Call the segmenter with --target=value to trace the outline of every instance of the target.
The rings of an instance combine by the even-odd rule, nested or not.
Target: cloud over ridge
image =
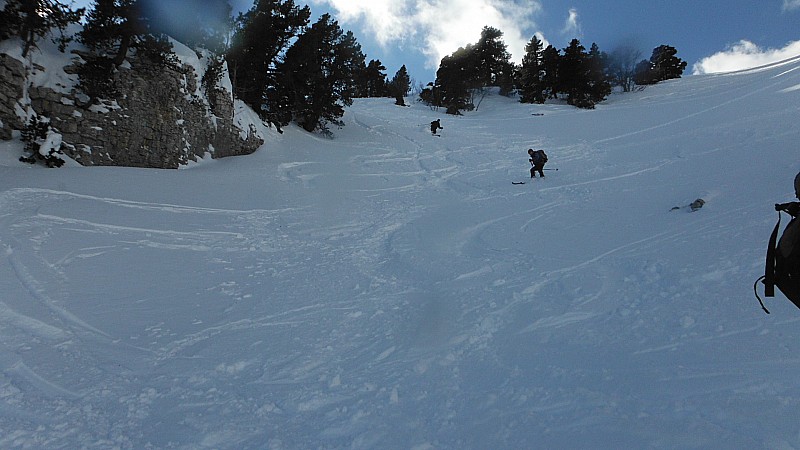
[[[701,74],[722,73],[748,69],[781,61],[800,55],[800,41],[794,41],[779,49],[763,49],[752,42],[747,40],[742,40],[727,49],[702,59],[693,66],[693,75]]]

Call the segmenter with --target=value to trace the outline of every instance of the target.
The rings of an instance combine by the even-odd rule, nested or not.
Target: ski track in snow
[[[580,111],[561,105],[526,105],[492,95],[475,111],[454,119],[424,107],[392,108],[382,99],[357,101],[332,140],[290,128],[255,154],[175,173],[73,169],[46,171],[1,167],[4,190],[0,191],[0,340],[0,448],[598,448],[800,448],[800,431],[794,421],[800,384],[788,375],[800,367],[793,306],[770,301],[773,316],[764,319],[752,295],[752,281],[761,269],[763,240],[772,226],[771,201],[789,188],[796,169],[797,111],[798,61],[734,75],[694,77],[611,98],[596,111]],[[526,148],[547,148],[553,172],[519,187],[509,182],[527,178]],[[708,201],[700,212],[670,211],[699,197]],[[444,116],[441,137],[431,137],[427,122]],[[759,148],[759,163],[741,163],[755,145]],[[123,173],[128,177],[128,187],[111,182]],[[779,167],[786,179],[769,181]]]

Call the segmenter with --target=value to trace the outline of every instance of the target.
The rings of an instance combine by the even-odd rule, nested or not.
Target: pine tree
[[[89,11],[84,29],[78,34],[78,38],[89,50],[89,54],[80,54],[85,62],[78,68],[79,86],[90,98],[90,103],[102,98],[113,98],[118,94],[113,75],[117,68],[125,62],[131,50],[135,50],[137,58],[148,61],[147,67],[155,68],[176,63],[176,57],[172,51],[172,46],[165,35],[153,32],[147,19],[142,16],[141,9],[142,4],[137,0],[95,0],[93,8]]]
[[[588,54],[577,39],[573,39],[568,47],[564,49],[564,55],[561,59],[559,69],[558,91],[566,95],[568,103],[577,107],[590,109],[594,108],[595,104],[605,99],[611,93],[611,88],[606,71],[608,57],[605,53],[600,51],[597,45],[593,44]]]
[[[541,80],[542,86],[542,93],[545,99],[553,98],[554,99],[558,97],[560,86],[560,69],[562,57],[558,49],[549,44],[542,53],[542,65],[543,75]]]
[[[657,81],[662,81],[671,79],[680,78],[687,65],[687,63],[676,56],[677,50],[673,47],[666,45],[662,45],[654,49],[651,59],[656,75]]]
[[[231,46],[226,55],[233,84],[234,94],[269,122],[277,125],[287,122],[284,109],[289,98],[277,88],[276,67],[279,57],[285,50],[289,44],[308,23],[311,10],[306,6],[301,8],[296,6],[292,0],[256,0],[254,6],[247,12],[239,15],[235,22]]]
[[[634,78],[635,82],[640,85],[654,84],[662,81],[676,78],[680,78],[687,65],[687,63],[676,56],[677,50],[673,47],[666,45],[661,45],[653,50],[652,57],[648,60],[642,60],[636,67]]]
[[[519,68],[511,62],[507,62],[502,65],[499,72],[496,75],[496,82],[499,89],[499,94],[505,96],[511,96],[515,91],[516,84],[515,81],[515,74]]]
[[[396,104],[400,106],[405,106],[404,98],[408,93],[410,91],[411,85],[410,77],[404,64],[395,74],[389,84],[389,92],[396,100]]]
[[[505,44],[502,40],[503,33],[498,29],[486,26],[482,31],[481,36],[477,44],[470,44],[443,58],[440,63],[435,84],[436,95],[428,95],[433,94],[434,88],[425,94],[429,99],[434,99],[439,103],[432,105],[437,107],[445,106],[448,114],[460,114],[460,110],[471,110],[475,108],[475,98],[479,95],[485,95],[484,87],[499,86],[501,94],[507,95],[513,92],[515,67],[510,61],[510,55]]]
[[[584,47],[578,39],[573,39],[564,51],[559,70],[559,83],[558,92],[566,94],[568,103],[575,106],[584,107],[588,101],[588,78],[587,55]]]
[[[593,44],[589,53],[585,53],[585,48],[581,45],[578,39],[573,39],[568,47],[564,49],[564,54],[559,69],[559,92],[566,94],[568,104],[583,108],[591,109],[611,92],[611,88],[605,73],[605,61],[608,57],[600,51],[596,44]]]
[[[355,78],[358,71],[364,64],[364,55],[352,32],[344,32],[329,14],[323,14],[286,52],[283,63],[279,67],[283,82],[281,87],[287,95],[292,118],[308,132],[318,130],[329,135],[328,123],[343,126],[340,119],[344,113],[344,107],[351,105],[356,89]]]
[[[434,106],[446,108],[446,113],[457,115],[463,110],[469,110],[474,109],[470,93],[480,86],[478,72],[477,53],[473,44],[469,44],[465,47],[460,48],[450,55],[443,58],[438,69],[435,85],[438,89],[437,98],[440,102]]]
[[[23,42],[22,57],[26,57],[31,49],[36,47],[36,40],[50,33],[53,28],[58,28],[61,32],[61,36],[53,40],[59,44],[62,51],[70,39],[62,33],[69,24],[79,22],[83,16],[84,8],[73,11],[70,7],[58,0],[7,0],[0,16],[0,38],[5,39],[12,36],[18,36]]]
[[[370,60],[364,69],[358,74],[358,91],[355,97],[365,98],[386,97],[389,93],[389,89],[387,85],[386,76],[385,72],[386,68],[379,60]]]
[[[488,86],[499,86],[503,74],[508,74],[508,70],[510,63],[510,55],[505,44],[502,39],[503,33],[498,29],[489,26],[485,26],[482,31],[479,41],[474,47],[475,54],[477,84],[483,87]]]
[[[533,36],[525,48],[526,52],[522,60],[522,64],[518,72],[518,78],[517,83],[519,87],[520,95],[520,102],[525,103],[538,103],[540,104],[545,102],[545,88],[543,82],[544,71],[543,60],[543,54],[544,44],[537,36]]]
[[[590,49],[587,62],[588,68],[589,97],[592,103],[591,109],[597,103],[602,102],[611,93],[612,89],[611,85],[608,81],[610,77],[608,73],[609,57],[605,52],[600,51],[596,43],[593,43]]]
[[[148,31],[147,27],[140,14],[139,5],[136,0],[95,0],[94,7],[87,13],[87,20],[83,30],[78,35],[79,40],[92,51],[97,58],[110,58],[115,66],[121,65],[127,56],[129,49],[135,45],[136,37],[144,34]]]

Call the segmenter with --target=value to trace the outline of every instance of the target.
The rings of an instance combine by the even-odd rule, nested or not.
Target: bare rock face
[[[5,54],[0,54],[0,139],[5,140],[11,140],[13,129],[20,129],[24,126],[17,113],[17,100],[23,97],[24,93],[24,87],[25,73],[23,64],[20,61]]]
[[[62,136],[61,151],[84,166],[101,165],[160,168],[175,168],[208,154],[215,158],[250,154],[263,144],[263,140],[254,129],[241,129],[236,125],[233,95],[224,88],[217,87],[210,92],[204,92],[194,68],[189,65],[153,66],[135,58],[116,71],[114,82],[120,94],[113,102],[107,101],[90,105],[75,92],[65,94],[48,87],[32,86],[28,88],[27,97],[30,106],[38,116],[49,118],[51,128]],[[25,92],[26,76],[23,64],[12,57],[0,55],[0,139],[10,139],[12,130],[24,128],[19,112]],[[75,68],[66,67],[66,73]]]

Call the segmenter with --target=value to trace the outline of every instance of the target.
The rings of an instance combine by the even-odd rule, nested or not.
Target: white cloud
[[[565,24],[562,30],[562,34],[567,35],[576,38],[582,38],[582,33],[581,26],[579,22],[579,17],[578,12],[576,8],[570,8]]]
[[[780,61],[800,55],[800,41],[791,42],[781,49],[763,49],[751,42],[746,40],[742,40],[726,50],[702,59],[693,66],[693,74],[705,74],[730,72],[752,68]]]
[[[800,0],[784,0],[783,3],[783,10],[785,11],[789,11],[797,9],[800,9]]]
[[[385,46],[390,42],[403,39],[410,30],[412,35],[415,29],[407,30],[407,23],[396,18],[405,17],[409,14],[405,9],[407,2],[402,2],[390,0],[374,0],[364,1],[342,0],[314,0],[315,3],[329,4],[336,12],[336,18],[343,23],[350,23],[363,18],[368,30],[373,34],[380,45]]]
[[[345,26],[357,22],[382,46],[395,45],[413,45],[426,56],[426,68],[435,69],[443,57],[466,45],[477,41],[484,26],[492,26],[504,32],[503,38],[514,61],[520,61],[524,53],[524,47],[533,35],[534,17],[541,9],[540,0],[327,0],[311,0],[315,3],[328,5],[336,11],[336,17]]]

